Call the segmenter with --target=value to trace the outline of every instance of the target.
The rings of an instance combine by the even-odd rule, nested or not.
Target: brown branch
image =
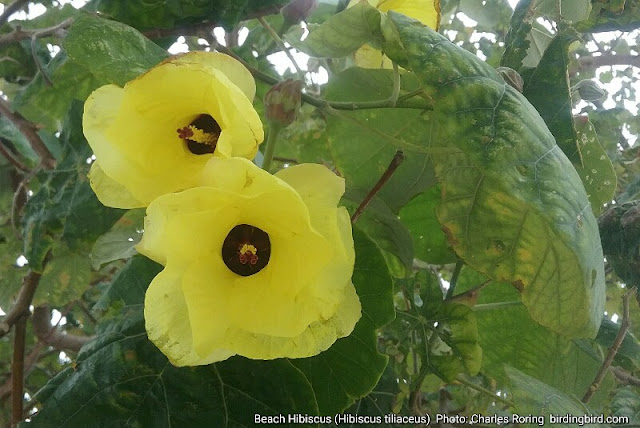
[[[405,156],[401,150],[397,150],[392,160],[387,169],[362,202],[351,217],[351,222],[352,224],[356,222],[374,197],[391,177],[396,170],[404,160]]]
[[[71,26],[73,22],[73,18],[69,18],[53,26],[34,30],[24,30],[19,27],[9,33],[0,36],[0,46],[6,45],[35,37],[38,38],[53,36],[62,36],[64,30]]]
[[[614,359],[614,358],[623,342],[624,339],[630,326],[629,313],[629,301],[633,293],[636,294],[636,287],[632,287],[628,292],[624,294],[622,298],[623,304],[623,318],[620,327],[620,329],[607,355],[594,379],[593,383],[588,388],[582,400],[583,403],[588,403],[598,388],[604,378]]]
[[[16,322],[14,332],[14,341],[12,365],[12,427],[17,425],[22,421],[23,417],[24,385],[24,374],[26,330],[27,314],[22,314]]]
[[[42,349],[45,345],[41,343],[38,343],[25,358],[24,368],[24,378],[30,373],[40,357]],[[10,395],[12,390],[12,384],[13,380],[11,374],[10,374],[6,381],[0,388],[0,401],[2,401]]]
[[[29,0],[17,0],[10,4],[11,5],[6,6],[3,12],[0,16],[0,26],[4,25],[8,20],[13,13],[17,12],[25,6],[27,5]]]
[[[41,341],[46,344],[58,349],[78,352],[82,346],[93,338],[89,336],[82,336],[65,333],[60,331],[58,327],[51,325],[51,310],[47,305],[39,306],[34,309],[32,321],[35,335]]]
[[[618,367],[612,366],[610,369],[616,378],[622,383],[628,385],[636,386],[640,387],[640,378],[634,376],[630,373]]]
[[[15,166],[18,171],[22,172],[26,172],[29,170],[26,165],[19,160],[14,154],[6,145],[6,140],[0,138],[0,152],[9,162]]]
[[[594,56],[584,56],[577,59],[577,61],[581,68],[596,68],[602,66],[625,65],[637,67],[640,67],[640,55],[616,55],[606,54],[608,55]]]
[[[12,111],[8,102],[2,98],[0,98],[0,113],[9,119],[26,138],[35,152],[40,158],[43,166],[48,169],[53,169],[56,163],[55,159],[40,137],[37,133],[37,129],[35,125],[27,120],[18,113]]]
[[[0,338],[8,334],[14,324],[15,324],[24,316],[29,316],[29,307],[31,304],[41,277],[41,274],[30,270],[28,274],[24,278],[16,302],[0,323]],[[48,252],[43,262],[43,267],[47,263],[52,253]]]

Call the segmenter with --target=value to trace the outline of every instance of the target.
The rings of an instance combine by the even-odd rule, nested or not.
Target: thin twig
[[[360,205],[356,210],[352,216],[351,219],[352,224],[355,223],[370,203],[375,195],[379,192],[384,185],[391,177],[396,170],[404,160],[405,157],[403,151],[397,150],[394,156],[386,170],[378,181],[367,195]]]
[[[24,360],[24,377],[26,378],[32,370],[35,365],[40,357],[41,352],[45,345],[42,343],[37,343]],[[0,401],[2,401],[6,398],[11,395],[12,387],[13,380],[11,374],[10,374],[6,381],[0,388]]]
[[[25,351],[27,314],[22,314],[16,322],[14,332],[14,341],[12,367],[12,426],[17,426],[22,420],[23,412],[24,390],[24,365]]]
[[[631,385],[635,386],[640,387],[640,378],[634,376],[630,373],[623,369],[618,367],[612,366],[610,369],[616,378],[622,383],[627,385]]]
[[[24,279],[15,303],[0,323],[0,338],[8,334],[14,324],[15,324],[24,316],[29,316],[29,307],[31,304],[41,277],[41,274],[30,270]],[[45,257],[43,264],[44,267],[50,258],[51,253],[49,252]]]
[[[258,20],[278,46],[287,56],[292,63],[294,68],[296,71],[300,80],[304,83],[304,72],[300,68],[290,51],[285,45],[283,41],[277,33],[266,21],[263,17],[259,17]]]
[[[57,35],[61,36],[62,31],[71,26],[73,22],[73,18],[69,18],[53,26],[34,30],[22,30],[21,28],[17,28],[11,32],[0,36],[0,46],[9,44],[32,38],[34,35],[38,38],[47,37]]]
[[[459,276],[462,268],[464,266],[464,262],[462,259],[458,259],[455,266],[449,286],[445,299],[451,299],[453,296],[457,282]]]
[[[35,152],[39,156],[43,166],[48,169],[53,169],[56,163],[55,159],[40,137],[37,133],[37,129],[35,125],[22,117],[19,113],[13,112],[8,102],[4,99],[0,97],[0,113],[9,119],[26,138]]]
[[[300,163],[297,159],[284,157],[277,156],[273,156],[273,160],[276,161],[284,163],[295,164],[297,164],[296,165]]]
[[[21,242],[22,238],[21,233],[19,232],[17,227],[16,220],[18,213],[26,202],[26,196],[25,187],[30,180],[40,171],[40,167],[36,167],[28,174],[21,180],[16,189],[13,196],[10,218],[12,229],[17,239]]]
[[[587,404],[599,387],[614,359],[625,337],[630,326],[629,307],[629,301],[632,295],[636,293],[636,287],[632,287],[628,292],[624,294],[622,298],[623,304],[623,316],[619,331],[607,355],[594,379],[593,383],[590,385],[581,401]]]
[[[10,4],[11,5],[6,6],[3,12],[0,16],[0,26],[4,25],[8,20],[10,16],[21,9],[28,4],[28,0],[17,0]]]
[[[93,336],[83,336],[60,332],[58,326],[51,326],[51,310],[47,305],[35,307],[32,320],[35,335],[40,341],[57,349],[78,352],[84,344],[93,339]],[[63,313],[60,319],[67,315]]]
[[[12,164],[21,172],[26,172],[30,169],[23,163],[6,147],[3,139],[0,139],[0,153]]]
[[[31,51],[32,57],[35,63],[38,70],[41,74],[47,86],[52,86],[53,83],[41,63],[38,57],[36,50],[37,37],[37,33],[34,33],[31,38]]]
[[[459,375],[456,379],[456,381],[462,384],[475,390],[491,397],[496,401],[502,402],[510,407],[514,407],[514,403],[502,397],[497,395],[493,392],[470,381],[463,375]]]

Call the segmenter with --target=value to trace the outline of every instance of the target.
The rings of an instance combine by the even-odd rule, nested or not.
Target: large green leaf
[[[86,253],[73,252],[67,246],[62,243],[57,243],[52,250],[52,259],[45,267],[33,300],[34,306],[48,304],[54,307],[62,307],[71,301],[79,298],[86,289],[90,286],[91,274],[91,267],[89,258]]]
[[[100,330],[98,337],[83,348],[73,372],[61,372],[36,397],[44,406],[33,419],[34,426],[98,426],[131,425],[147,427],[180,425],[251,426],[254,422],[254,414],[273,415],[294,413],[317,414],[317,407],[313,392],[305,376],[287,360],[253,361],[238,357],[219,363],[201,367],[178,368],[171,365],[163,354],[147,339],[144,324],[142,304],[146,287],[159,270],[159,265],[137,256],[116,278],[109,292],[112,299],[122,300],[125,305],[119,317],[110,319]]]
[[[277,13],[281,7],[287,4],[290,0],[165,0],[92,0],[84,8],[90,11],[98,11],[102,14],[140,29],[173,28],[177,26],[212,21],[213,25],[231,28],[240,21],[252,16]]]
[[[615,194],[616,176],[611,162],[599,143],[594,129],[586,117],[573,117],[571,92],[568,79],[569,45],[578,38],[572,31],[566,31],[558,34],[545,52],[537,67],[524,75],[525,84],[523,93],[539,112],[554,136],[558,145],[572,162],[581,178],[590,200],[595,215],[599,214],[604,203],[610,202]]]
[[[538,424],[542,427],[546,423],[553,423],[558,427],[572,427],[577,426],[575,422],[571,423],[560,420],[555,422],[550,419],[550,415],[556,417],[570,415],[576,417],[584,417],[584,415],[593,415],[595,414],[576,398],[563,393],[511,367],[506,367],[505,369],[510,379],[512,387],[510,391],[513,395],[516,410],[518,415],[533,415],[537,420],[532,421],[532,424]],[[595,423],[586,423],[582,422],[580,426],[597,428],[602,425]],[[538,423],[542,420],[542,424]]]
[[[376,245],[362,233],[356,229],[354,235],[356,263],[352,280],[362,304],[362,316],[351,335],[338,341],[328,350],[314,357],[290,361],[303,371],[309,380],[315,393],[320,414],[331,415],[342,411],[353,403],[355,399],[365,396],[374,388],[387,365],[387,357],[377,352],[377,337],[376,330],[392,320],[394,316],[391,279],[385,266],[385,261]]]
[[[593,344],[586,342],[573,342],[533,321],[520,301],[519,293],[507,283],[490,283],[479,292],[477,303],[474,309],[480,333],[479,343],[483,350],[482,370],[487,375],[501,382],[508,381],[504,366],[507,361],[509,365],[569,395],[582,396],[593,381],[594,377],[601,366],[603,358],[602,353],[593,351]],[[485,282],[486,277],[465,267],[459,277],[456,290],[461,293]],[[606,404],[609,392],[616,385],[612,375],[608,374],[590,402],[594,409],[600,409]]]
[[[472,54],[462,50],[437,33],[398,14],[390,12],[385,48],[387,55],[413,71],[424,88],[432,90],[438,145],[459,149],[459,154],[433,154],[437,174],[443,185],[443,196],[437,214],[456,252],[470,266],[496,280],[511,282],[522,292],[522,299],[533,319],[559,333],[572,337],[594,337],[599,327],[604,305],[604,275],[603,258],[596,221],[580,178],[535,110],[520,93],[506,84],[496,72]]]
[[[122,23],[108,20],[84,13],[75,20],[64,40],[63,47],[71,58],[81,66],[90,71],[101,84],[112,83],[122,86],[157,64],[168,56],[167,52],[146,38],[136,30]]]

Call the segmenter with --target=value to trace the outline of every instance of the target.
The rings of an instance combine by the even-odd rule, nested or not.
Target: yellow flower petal
[[[198,53],[198,55],[184,55],[164,62],[133,81],[126,84],[124,89],[111,85],[100,88],[90,95],[85,105],[83,120],[84,133],[96,156],[100,166],[106,175],[126,188],[128,192],[144,206],[160,195],[196,186],[200,183],[202,170],[210,158],[236,156],[253,158],[263,137],[261,122],[245,92],[254,92],[246,82],[246,74],[238,71],[238,64],[223,59],[220,54]],[[212,131],[217,140],[214,153],[195,154],[179,131],[186,132],[201,117],[208,117],[211,123],[219,125],[220,131]],[[111,206],[124,207],[125,201],[113,201]],[[93,188],[98,195],[103,190],[98,186]],[[235,85],[233,80],[243,85],[243,89]],[[223,73],[235,73],[232,78]],[[219,63],[216,69],[211,63]]]
[[[187,354],[182,348],[166,344],[187,343],[181,338],[166,339],[177,333],[159,319],[147,319],[147,327],[155,332],[150,338],[176,365],[206,364],[230,352],[253,358],[306,357],[325,350],[338,338],[350,334],[360,315],[360,305],[350,280],[354,265],[353,244],[348,212],[335,206],[344,191],[344,181],[322,166],[302,165],[281,173],[286,181],[266,173],[244,158],[214,159],[210,160],[202,175],[206,186],[162,196],[148,205],[145,232],[137,250],[166,266],[162,276],[155,279],[149,287],[151,297],[159,294],[155,287],[179,289],[185,304],[177,315],[189,320],[191,340],[189,344],[195,354]],[[270,257],[265,267],[245,277],[234,272],[223,258],[222,252],[230,231],[239,225],[248,225],[268,233]],[[254,248],[252,240],[235,248]],[[257,258],[264,257],[263,247],[256,252]],[[161,312],[149,309],[148,313],[161,317]],[[151,305],[156,301],[148,298],[144,305]]]
[[[440,0],[380,0],[376,8],[382,12],[387,12],[391,10],[400,13],[417,20],[435,30],[438,31],[440,19]]]
[[[98,162],[93,162],[89,175],[90,184],[93,189],[101,189],[96,193],[101,203],[107,206],[118,206],[127,209],[145,206],[142,202],[137,199],[121,184],[107,176],[101,168]]]
[[[183,64],[199,64],[211,67],[221,71],[233,83],[242,90],[246,97],[251,101],[254,99],[256,90],[255,82],[249,70],[237,60],[229,55],[213,52],[205,52],[195,51],[183,54],[177,57],[173,62]]]

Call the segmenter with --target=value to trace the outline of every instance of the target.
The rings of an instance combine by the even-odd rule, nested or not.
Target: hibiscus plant
[[[629,89],[608,98],[596,65],[636,64],[640,9],[634,1],[565,0],[360,0],[172,1],[100,0],[74,2],[13,0],[1,14],[0,114],[0,419],[14,426],[251,426],[260,424],[376,426],[570,424],[639,423],[640,311],[635,286],[640,275],[637,188],[637,120],[631,113],[638,73],[615,75]],[[601,58],[621,45],[623,39],[627,51]],[[612,30],[617,41],[600,37]]]

